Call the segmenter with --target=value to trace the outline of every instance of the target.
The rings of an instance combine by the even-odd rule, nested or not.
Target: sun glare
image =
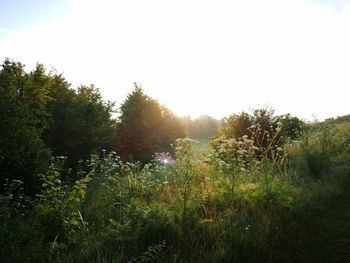
[[[327,7],[303,4],[299,1],[217,1],[178,1],[171,3],[163,1],[79,1],[74,1],[74,6],[62,16],[39,27],[17,34],[8,34],[0,42],[0,56],[14,58],[32,67],[38,61],[61,72],[74,85],[95,83],[105,99],[121,102],[130,91],[134,82],[141,84],[145,91],[178,114],[196,116],[207,114],[220,118],[232,113],[268,105],[283,113],[290,113],[309,119],[314,115],[320,118],[345,114],[347,110],[346,92],[350,84],[350,80],[347,76],[350,58],[350,39],[347,33],[350,22],[350,6],[345,4],[339,13],[330,12]],[[331,101],[338,101],[330,107],[323,107]]]

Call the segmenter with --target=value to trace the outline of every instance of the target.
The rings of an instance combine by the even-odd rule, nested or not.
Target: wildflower
[[[243,149],[239,150],[236,152],[240,155],[244,155],[247,151]]]
[[[227,139],[223,136],[220,136],[217,140],[219,143],[223,142]]]
[[[57,179],[54,181],[54,182],[58,184],[61,184],[61,180]]]
[[[236,142],[236,141],[233,137],[231,140],[230,138],[227,142],[230,147],[234,147],[233,146]]]
[[[220,148],[219,151],[219,153],[223,153],[227,151],[226,150],[225,148]]]
[[[210,156],[209,156],[205,158],[204,161],[204,162],[209,163],[211,162],[211,160]]]
[[[222,160],[221,160],[218,162],[219,166],[222,166],[226,165],[226,162]]]

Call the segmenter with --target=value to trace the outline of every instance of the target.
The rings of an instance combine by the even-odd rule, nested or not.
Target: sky
[[[134,81],[143,88],[146,93],[168,107],[180,116],[189,115],[195,117],[204,114],[219,118],[243,111],[264,107],[274,108],[277,114],[290,113],[306,120],[321,120],[325,118],[350,114],[350,0],[253,0],[247,1],[233,0],[41,0],[0,0],[0,61],[7,57],[25,64],[28,71],[37,63],[42,63],[49,69],[54,68],[66,78],[73,86],[95,84],[100,90],[104,99],[122,103],[127,94],[132,91]]]

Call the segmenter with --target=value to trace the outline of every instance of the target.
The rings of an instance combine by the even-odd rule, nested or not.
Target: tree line
[[[37,175],[48,167],[52,156],[61,156],[66,158],[65,165],[74,169],[79,164],[79,160],[88,159],[92,153],[99,153],[103,150],[114,151],[125,160],[136,160],[146,162],[150,160],[155,152],[171,151],[171,143],[177,138],[186,136],[185,123],[168,109],[156,100],[146,95],[142,89],[137,84],[117,110],[113,102],[103,100],[99,91],[94,85],[84,86],[82,85],[75,89],[62,75],[52,71],[48,72],[42,64],[37,64],[33,70],[26,72],[22,63],[5,59],[0,68],[0,177],[2,183],[6,179],[19,179],[34,192],[37,181]],[[120,113],[118,117],[114,117],[116,111]]]
[[[214,134],[225,133],[231,136],[241,136],[255,122],[257,111],[251,115],[247,113],[235,114],[223,120],[217,120],[209,116],[201,116],[193,121],[189,116],[180,118],[156,100],[145,94],[142,88],[136,85],[118,109],[114,102],[103,100],[99,91],[94,85],[74,87],[61,75],[52,70],[48,72],[42,64],[37,64],[33,70],[26,72],[22,63],[5,59],[0,68],[0,172],[1,184],[7,179],[18,179],[23,181],[29,192],[35,192],[38,185],[38,175],[48,167],[53,156],[62,156],[65,160],[65,166],[74,169],[83,164],[80,160],[86,160],[93,154],[99,154],[102,150],[113,151],[124,160],[146,162],[152,160],[154,152],[172,152],[171,144],[178,138],[189,137],[200,140],[207,140]],[[289,116],[282,117],[288,128],[285,133],[290,132],[289,137],[295,137],[294,131],[298,131],[301,122],[298,118]],[[275,118],[272,112],[266,112],[265,123],[271,126],[270,119],[274,123],[281,118]],[[264,116],[259,118],[263,122]]]

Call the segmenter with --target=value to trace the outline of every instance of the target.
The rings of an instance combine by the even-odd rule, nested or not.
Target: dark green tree
[[[114,122],[111,118],[114,103],[103,101],[98,89],[93,86],[81,86],[76,90],[71,88],[69,83],[60,75],[47,73],[43,65],[38,64],[35,69],[28,73],[24,72],[24,65],[6,59],[1,66],[0,73],[0,173],[1,182],[5,179],[21,179],[29,189],[34,187],[37,176],[48,164],[51,154],[55,156],[67,156],[66,165],[74,168],[80,159],[87,159],[91,154],[107,147],[113,131]]]
[[[249,114],[245,112],[241,112],[240,114],[234,114],[230,116],[224,120],[224,126],[221,132],[226,135],[225,136],[233,138],[237,138],[241,137],[245,135],[251,135],[249,129],[253,123],[253,117]]]
[[[76,90],[72,89],[62,76],[55,76],[53,85],[50,91],[51,100],[48,105],[47,110],[51,117],[49,127],[45,130],[44,135],[45,142],[52,151],[54,156],[67,156],[66,165],[74,168],[80,159],[87,159],[93,153],[97,153],[102,149],[107,147],[113,131],[113,121],[111,117],[113,110],[113,103],[103,101],[99,91],[93,85],[89,86],[81,86]]]
[[[47,124],[48,116],[45,110],[46,105],[51,99],[48,95],[51,84],[51,78],[45,74],[45,68],[39,63],[34,70],[28,74],[24,70],[23,64],[5,59],[0,70],[0,177],[2,182],[6,179],[17,179],[24,182],[27,189],[34,191],[36,175],[46,167],[50,156],[50,151],[45,146],[41,138],[42,133]]]
[[[112,142],[112,147],[123,159],[130,160],[138,160],[144,162],[150,161],[154,152],[171,151],[171,145],[175,139],[185,135],[184,127],[178,118],[170,111],[166,107],[162,106],[154,99],[146,95],[141,88],[135,84],[135,88],[127,97],[120,108],[120,114],[115,133]]]
[[[282,124],[282,128],[281,133],[283,137],[293,139],[291,140],[295,140],[299,138],[303,129],[304,125],[304,122],[298,118],[289,114],[284,115],[280,116],[280,120]]]

